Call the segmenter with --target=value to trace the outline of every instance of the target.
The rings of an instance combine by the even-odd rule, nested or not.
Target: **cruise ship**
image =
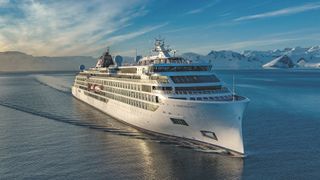
[[[87,69],[82,69],[76,76],[72,90],[73,96],[82,101],[125,123],[144,131],[166,137],[186,141],[205,146],[216,148],[230,154],[244,156],[244,147],[242,133],[242,124],[243,114],[250,99],[237,95],[226,86],[216,75],[213,71],[212,65],[208,63],[193,62],[181,57],[176,57],[174,52],[165,45],[163,40],[156,39],[155,46],[151,55],[136,59],[135,64],[127,65],[122,65],[121,58],[117,57],[114,59],[111,55],[108,50],[99,58],[95,67]]]

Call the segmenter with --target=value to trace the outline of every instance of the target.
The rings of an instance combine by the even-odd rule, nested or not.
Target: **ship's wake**
[[[108,123],[106,125],[102,125],[94,122],[83,121],[79,119],[70,118],[51,113],[38,110],[32,108],[26,107],[19,105],[10,103],[0,100],[0,105],[9,108],[20,111],[26,113],[33,114],[31,115],[39,116],[44,118],[53,120],[74,125],[88,128],[106,132],[111,132],[115,134],[126,136],[137,137],[139,138],[142,134],[138,132],[128,131],[129,130],[114,127],[112,124]]]
[[[71,89],[71,85],[72,83],[67,81],[63,76],[61,77],[57,76],[39,75],[33,75],[35,80],[41,84],[55,89],[62,92],[66,93],[70,93]]]

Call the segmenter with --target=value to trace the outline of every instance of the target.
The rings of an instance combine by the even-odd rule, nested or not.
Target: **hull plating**
[[[83,90],[72,87],[72,94],[77,98],[112,116],[133,126],[149,131],[165,135],[184,138],[200,142],[222,148],[231,152],[243,155],[244,151],[242,133],[242,121],[243,113],[248,103],[247,99],[240,101],[223,101],[219,102],[211,101],[185,101],[168,99],[160,103],[160,107],[154,112],[136,107],[120,102],[111,99],[107,102],[103,102],[95,99],[84,94]],[[174,124],[170,118],[182,119],[189,125]],[[210,132],[214,132],[216,139],[211,137],[206,136],[200,131]]]

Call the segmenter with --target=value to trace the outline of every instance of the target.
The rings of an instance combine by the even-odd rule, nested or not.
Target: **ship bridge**
[[[160,39],[156,39],[154,46],[155,44],[155,46],[153,50],[152,50],[154,53],[154,55],[143,57],[143,58],[139,60],[138,64],[141,65],[160,64],[191,64],[191,61],[185,60],[184,58],[180,57],[175,57],[175,53],[176,51],[169,48],[170,47],[165,47],[164,40]],[[173,52],[173,56],[170,55],[170,52]]]

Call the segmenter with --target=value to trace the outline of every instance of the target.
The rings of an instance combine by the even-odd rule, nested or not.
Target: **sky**
[[[159,37],[164,38],[166,43],[178,53],[193,52],[205,55],[212,50],[232,50],[240,52],[244,50],[269,50],[300,46],[305,47],[320,45],[320,1],[310,0],[223,0],[90,0],[0,0],[0,51],[19,51],[38,56],[72,56],[77,55],[98,56],[109,46],[112,53],[127,56],[134,56],[137,49],[138,54],[148,55],[153,46],[154,38]]]

